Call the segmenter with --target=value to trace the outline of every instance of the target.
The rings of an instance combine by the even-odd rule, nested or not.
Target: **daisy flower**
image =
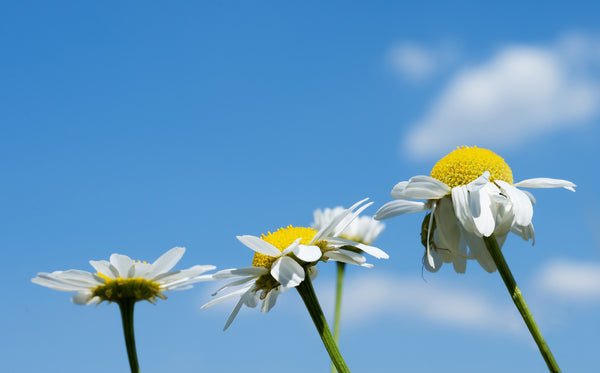
[[[57,271],[50,273],[38,273],[32,282],[42,286],[61,291],[78,292],[72,298],[73,303],[83,305],[99,303],[103,301],[119,303],[123,301],[134,300],[135,302],[145,300],[154,303],[157,298],[166,299],[163,293],[172,290],[181,290],[190,288],[192,283],[210,279],[209,276],[197,277],[202,273],[217,268],[211,265],[197,265],[185,270],[170,271],[182,257],[185,251],[184,247],[175,247],[165,253],[153,263],[137,262],[125,255],[111,254],[110,260],[90,261],[91,266],[95,269],[96,273],[73,269],[65,271]]]
[[[278,295],[304,282],[307,274],[312,280],[317,274],[316,265],[318,261],[333,260],[357,265],[370,267],[361,251],[378,258],[388,258],[387,254],[378,248],[340,237],[341,232],[366,208],[373,203],[363,204],[367,198],[346,209],[318,231],[312,228],[288,226],[258,237],[249,235],[237,236],[238,240],[255,252],[251,267],[222,270],[211,276],[216,280],[237,279],[216,291],[213,295],[219,294],[224,290],[237,285],[241,288],[206,303],[202,308],[206,308],[233,297],[240,297],[225,325],[224,330],[228,328],[237,315],[243,305],[253,308],[262,300],[261,312],[267,312],[275,305]]]
[[[420,175],[399,183],[393,188],[391,195],[395,200],[387,203],[378,210],[374,219],[381,220],[408,213],[429,211],[422,224],[422,241],[427,250],[423,259],[426,270],[437,272],[443,263],[452,263],[456,272],[465,273],[467,259],[476,259],[487,272],[496,271],[496,266],[486,247],[482,237],[489,237],[493,234],[501,247],[510,231],[525,239],[535,241],[532,219],[535,200],[532,194],[518,188],[555,188],[560,187],[574,191],[575,184],[570,181],[546,178],[529,179],[514,183],[511,169],[502,158],[489,150],[475,147],[461,147],[444,157],[433,167],[430,176]]]
[[[125,341],[130,367],[132,373],[139,373],[139,367],[136,350],[133,323],[133,314],[135,302],[146,300],[154,304],[157,298],[166,299],[163,293],[172,290],[181,290],[190,288],[192,283],[211,279],[210,275],[198,276],[207,271],[215,269],[212,265],[197,265],[185,270],[169,271],[174,267],[184,254],[185,248],[175,247],[164,254],[151,264],[144,262],[137,262],[124,255],[112,254],[109,261],[89,261],[96,273],[79,270],[56,271],[51,273],[38,273],[32,282],[42,286],[61,291],[76,292],[72,299],[73,303],[81,305],[98,304],[104,301],[118,303],[121,312]]]

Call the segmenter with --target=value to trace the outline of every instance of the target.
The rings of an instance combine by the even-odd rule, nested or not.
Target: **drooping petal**
[[[554,188],[561,187],[569,190],[575,192],[574,188],[577,185],[569,181],[560,179],[544,178],[533,178],[531,179],[524,180],[514,184],[515,187],[536,188]]]
[[[474,232],[480,233],[479,232],[473,220],[470,209],[469,202],[469,193],[466,186],[457,186],[452,189],[452,198],[454,209],[455,214],[457,218],[460,223],[461,227],[470,232],[476,233]]]
[[[222,296],[212,300],[208,302],[200,307],[202,309],[208,308],[225,300],[233,297],[240,296],[245,293],[255,288],[253,283],[244,287]]]
[[[435,231],[437,235],[433,240],[438,248],[448,250],[454,253],[457,253],[460,239],[460,231],[457,224],[457,220],[454,211],[451,200],[450,198],[443,198],[437,203],[437,207],[433,215],[436,225]]]
[[[427,204],[423,202],[412,201],[402,200],[394,200],[383,205],[376,213],[374,217],[375,220],[382,220],[390,218],[395,216],[409,213],[420,212],[430,210]]]
[[[496,270],[496,266],[491,256],[488,251],[482,238],[472,233],[463,231],[464,236],[468,245],[470,249],[470,257],[471,257],[477,260],[484,270],[490,273],[492,273]]]
[[[263,240],[258,237],[249,235],[242,236],[237,236],[238,240],[251,249],[261,254],[276,258],[281,256],[281,251],[271,244]]]
[[[480,234],[487,237],[493,233],[495,226],[495,221],[492,213],[490,196],[484,188],[480,188],[480,189],[469,191],[469,209],[475,226]]]
[[[528,196],[520,190],[506,182],[499,180],[495,181],[509,197],[513,207],[513,212],[515,216],[515,221],[518,225],[525,226],[530,225],[533,215],[533,206]]]
[[[167,272],[173,268],[179,261],[182,257],[185,252],[185,247],[174,247],[162,255],[155,261],[152,263],[151,268],[146,274],[147,278],[152,279],[159,275]]]
[[[433,273],[438,271],[441,267],[442,265],[442,261],[439,255],[436,250],[430,250],[429,254],[425,253],[427,254],[423,257],[423,264],[426,270]]]
[[[303,268],[293,259],[286,256],[278,259],[272,264],[270,273],[282,286],[286,288],[293,287],[297,286],[303,281],[305,276],[305,272]]]
[[[217,290],[212,294],[210,295],[215,296],[224,290],[233,287],[249,283],[249,282],[256,281],[257,277],[245,277],[229,283],[228,283]]]
[[[271,289],[273,290],[269,291],[264,300],[261,308],[261,312],[265,313],[270,311],[276,303],[277,297],[278,299],[279,291],[276,289]]]
[[[528,226],[522,226],[514,225],[510,231],[518,235],[523,238],[523,240],[527,241],[532,238],[532,245],[536,244],[535,243],[535,235],[533,225],[531,222]]]

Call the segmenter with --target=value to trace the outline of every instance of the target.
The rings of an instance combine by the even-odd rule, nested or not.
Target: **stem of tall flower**
[[[336,288],[335,305],[334,316],[333,335],[335,343],[339,346],[340,321],[341,317],[341,310],[342,294],[344,275],[346,263],[341,262],[337,262],[337,273]],[[337,371],[333,363],[332,362],[331,369],[331,373],[336,373]]]
[[[307,275],[306,277],[296,288],[302,299],[314,323],[326,349],[337,371],[341,373],[350,373],[350,372],[335,342],[328,326],[324,315],[317,298],[309,276]]]
[[[118,303],[121,313],[126,347],[130,366],[132,373],[139,373],[139,367],[135,345],[134,326],[134,310],[135,300],[131,299],[124,299]]]
[[[494,261],[512,299],[520,313],[537,345],[547,365],[550,372],[555,373],[560,373],[561,371],[542,335],[533,317],[516,282],[502,253],[493,233],[490,237],[483,237],[486,246]]]

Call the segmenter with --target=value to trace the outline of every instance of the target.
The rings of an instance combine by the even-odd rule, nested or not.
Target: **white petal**
[[[214,296],[226,289],[248,283],[256,280],[256,277],[244,277],[244,278],[234,281],[223,286],[217,290],[211,295]]]
[[[294,254],[301,260],[307,262],[312,262],[316,261],[320,259],[322,255],[321,249],[317,246],[311,245],[297,245],[293,251]]]
[[[376,247],[367,245],[357,242],[350,240],[344,239],[340,237],[336,237],[334,238],[330,238],[326,241],[337,246],[342,246],[346,245],[355,247],[374,257],[378,259],[388,259],[389,255],[382,250]]]
[[[38,273],[36,277],[31,280],[33,283],[50,288],[55,290],[64,291],[78,291],[89,290],[89,286],[83,283],[65,280],[59,277],[55,276],[56,272],[51,274],[47,273]]]
[[[529,224],[528,226],[522,226],[514,225],[510,231],[518,235],[523,238],[523,240],[527,241],[532,238],[532,245],[536,244],[535,243],[535,235],[534,231],[533,224]]]
[[[311,281],[314,281],[318,275],[318,270],[316,266],[310,266],[308,269],[308,274],[310,278]]]
[[[340,249],[335,251],[330,251],[325,254],[329,259],[345,263],[357,265],[361,265],[366,262],[366,258],[362,255],[358,253],[344,249]]]
[[[98,273],[103,275],[112,279],[116,279],[119,275],[116,270],[114,266],[110,266],[112,265],[107,261],[106,260],[94,261],[92,260],[88,262],[92,265],[92,266],[97,272]]]
[[[249,285],[245,287],[224,295],[215,299],[212,300],[201,306],[201,310],[212,306],[232,297],[240,296],[250,290],[254,289],[254,284],[249,284]]]
[[[245,235],[243,236],[237,236],[238,240],[251,249],[261,254],[276,258],[281,256],[281,251],[274,246],[258,237],[249,235]]]
[[[158,276],[162,274],[166,273],[174,267],[179,261],[182,257],[185,252],[185,248],[181,247],[174,247],[162,255],[156,260],[151,264],[151,268],[145,272],[145,276],[149,279],[153,279]],[[145,269],[144,267],[140,267],[141,270]]]
[[[367,208],[371,206],[374,202],[370,202],[362,206],[356,211],[349,214],[336,226],[334,231],[333,236],[339,236],[355,219],[361,213]]]
[[[378,220],[382,220],[390,218],[395,216],[409,213],[420,212],[430,210],[426,203],[422,202],[411,201],[403,200],[396,200],[387,203],[380,208],[375,214],[374,219]]]
[[[454,187],[452,190],[452,198],[454,209],[455,214],[462,227],[469,232],[475,233],[475,232],[479,233],[474,223],[469,204],[469,193],[466,186],[462,186]]]
[[[392,198],[399,199],[405,199],[405,197],[403,193],[405,188],[408,183],[408,181],[404,181],[397,183],[393,188],[390,194]]]
[[[490,172],[489,171],[485,171],[482,175],[475,180],[466,185],[469,192],[479,190],[484,187],[489,183]]]
[[[151,279],[154,277],[151,272],[153,269],[153,264],[135,262],[131,268],[130,267],[129,276],[132,278],[144,278]]]
[[[116,254],[112,254],[110,257],[110,263],[118,273],[117,277],[128,278],[129,271],[133,264],[133,260],[126,255]]]
[[[91,295],[91,293],[87,292],[82,292],[75,295],[71,298],[71,300],[74,304],[81,305],[88,305]]]
[[[490,196],[484,188],[480,188],[469,192],[469,203],[470,213],[473,219],[475,225],[479,233],[487,237],[488,237],[493,233],[495,226],[495,221],[492,213]]]
[[[318,231],[310,243],[318,242],[326,237],[329,237],[331,233],[335,231],[341,232],[345,227],[348,224],[353,220],[353,218],[345,219],[348,215],[352,214],[352,211],[369,199],[366,198],[356,203],[348,209],[339,214],[332,219],[327,226]],[[368,204],[359,209],[354,215],[355,216],[362,211],[373,203],[368,203]],[[343,225],[340,223],[344,223]]]
[[[458,252],[460,236],[460,231],[457,224],[457,220],[454,211],[451,200],[448,198],[443,198],[438,202],[437,207],[433,215],[436,225],[436,232],[437,236],[435,240],[436,246],[439,248],[448,250],[454,253]]]
[[[252,267],[237,268],[233,269],[228,269],[219,271],[214,274],[213,277],[216,280],[222,280],[240,277],[250,276],[257,277],[264,274],[268,273],[268,270],[263,267],[250,266]]]
[[[273,290],[269,291],[263,302],[261,309],[261,312],[265,313],[270,311],[275,304],[279,294],[279,291],[276,289],[271,289]]]
[[[548,178],[531,178],[533,179],[528,179],[514,184],[515,187],[538,188],[553,188],[562,187],[569,190],[574,192],[575,184],[569,181],[565,180]]]
[[[441,181],[428,176],[420,175],[418,176],[412,177],[404,187],[402,193],[397,193],[397,195],[405,199],[440,199],[447,195],[451,192],[451,188]]]
[[[515,187],[501,180],[497,180],[496,182],[503,190],[508,196],[513,206],[513,211],[515,216],[515,220],[517,224],[522,226],[526,226],[530,224],[533,216],[533,207],[531,201],[527,195]]]
[[[210,265],[196,265],[190,268],[178,271],[175,271],[162,274],[157,277],[153,280],[164,284],[178,282],[184,279],[190,279],[200,275],[205,272],[211,270],[213,270],[217,267]]]
[[[294,287],[298,285],[304,280],[305,274],[304,270],[294,259],[287,257],[281,257],[273,263],[271,269],[270,273],[282,286],[287,288]]]
[[[492,273],[496,270],[496,266],[491,256],[488,251],[486,246],[482,238],[468,232],[463,232],[467,243],[470,249],[470,256],[478,261],[482,268],[488,272]]]
[[[438,252],[437,254],[437,250],[431,250],[429,255],[426,254],[423,258],[423,263],[426,270],[430,272],[436,272],[441,268],[442,264],[441,258],[440,258]]]
[[[223,329],[224,331],[228,329],[228,328],[234,320],[241,308],[244,303],[244,299],[243,296],[242,296],[230,314],[225,324]]]

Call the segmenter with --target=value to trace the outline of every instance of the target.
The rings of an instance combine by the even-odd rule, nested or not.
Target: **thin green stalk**
[[[119,303],[123,325],[124,334],[126,347],[130,366],[132,373],[139,373],[139,366],[138,362],[136,349],[135,345],[134,326],[134,310],[135,300],[125,299]]]
[[[337,371],[341,373],[350,373],[350,372],[335,342],[328,326],[324,315],[317,298],[309,276],[306,277],[296,288],[302,299],[314,323],[326,349]]]
[[[547,365],[550,372],[555,373],[560,373],[561,371],[542,335],[526,303],[522,294],[515,281],[502,253],[494,235],[488,237],[484,237],[484,241],[488,250],[491,255],[506,286],[508,291],[527,326],[539,349]]]
[[[335,303],[334,318],[333,335],[335,343],[339,346],[340,321],[341,317],[341,310],[342,294],[344,275],[346,263],[341,262],[337,262],[337,271],[336,290]],[[336,373],[337,371],[333,363],[332,362],[331,369],[331,373]]]

